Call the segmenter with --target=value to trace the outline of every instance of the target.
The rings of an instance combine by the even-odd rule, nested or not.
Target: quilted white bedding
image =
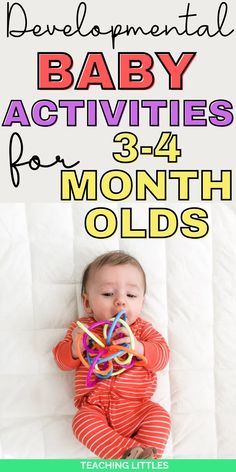
[[[0,457],[5,458],[88,458],[94,456],[74,438],[71,427],[71,421],[75,411],[73,403],[73,373],[59,371],[53,360],[51,349],[63,336],[68,325],[82,313],[80,301],[80,280],[83,267],[98,254],[111,249],[123,249],[138,257],[147,273],[148,289],[143,316],[150,321],[168,340],[171,350],[171,358],[168,368],[159,373],[159,386],[154,398],[170,411],[172,419],[172,434],[165,452],[165,458],[236,458],[236,247],[235,243],[236,225],[236,212],[233,204],[216,204],[207,206],[211,219],[211,228],[208,236],[199,240],[190,240],[177,234],[166,240],[155,240],[121,239],[117,236],[104,240],[91,239],[82,228],[83,204],[0,204],[0,449]],[[145,218],[147,205],[138,203],[138,221]]]

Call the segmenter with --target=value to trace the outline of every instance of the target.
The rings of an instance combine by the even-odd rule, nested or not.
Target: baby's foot
[[[157,451],[156,448],[152,447],[144,447],[146,448],[139,447],[136,447],[126,450],[122,457],[122,459],[150,459],[154,458],[154,453],[155,455]]]

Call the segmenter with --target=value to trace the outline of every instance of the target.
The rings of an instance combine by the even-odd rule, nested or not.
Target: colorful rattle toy
[[[89,388],[94,387],[99,379],[106,379],[119,374],[130,368],[135,364],[142,366],[147,366],[147,359],[143,356],[134,351],[135,344],[133,334],[129,326],[126,322],[126,314],[124,310],[121,310],[115,317],[108,321],[108,320],[99,321],[94,323],[88,327],[84,326],[79,320],[77,323],[78,327],[82,329],[85,333],[80,333],[77,339],[77,344],[78,356],[82,363],[89,369],[87,374],[86,385]],[[115,345],[111,344],[112,335],[115,329],[121,325],[127,329],[130,339],[130,349],[126,343],[120,345]],[[103,339],[96,332],[96,335],[91,331],[96,328],[103,325]],[[85,359],[80,348],[81,340],[82,340],[85,351]],[[94,372],[95,376],[95,380],[91,382],[91,377]],[[121,333],[120,337],[124,337],[125,335]],[[117,370],[117,366],[122,366],[121,368]]]

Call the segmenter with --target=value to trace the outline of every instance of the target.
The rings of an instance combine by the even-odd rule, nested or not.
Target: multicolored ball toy
[[[107,379],[112,376],[116,376],[135,365],[146,366],[148,360],[143,356],[134,351],[135,343],[134,336],[129,326],[126,321],[126,314],[124,310],[121,310],[116,316],[116,317],[109,320],[98,321],[87,327],[79,321],[77,321],[77,326],[85,332],[80,333],[77,339],[77,346],[78,356],[83,364],[88,368],[88,372],[86,382],[86,386],[90,388],[95,386],[99,379]],[[126,344],[114,345],[111,340],[115,329],[122,326],[125,327],[130,338],[130,347]],[[93,331],[93,330],[99,326],[103,326],[103,338],[96,333],[96,336]],[[82,340],[85,356],[82,354],[80,346]],[[91,382],[91,378],[93,373],[95,374],[95,380]],[[120,337],[124,337],[124,334],[120,334]],[[118,370],[117,366],[122,366]]]

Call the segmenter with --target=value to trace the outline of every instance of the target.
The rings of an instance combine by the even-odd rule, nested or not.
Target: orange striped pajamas
[[[96,455],[104,459],[120,459],[126,450],[138,446],[144,447],[149,446],[156,447],[157,451],[156,458],[162,457],[170,430],[170,417],[164,408],[150,400],[156,389],[157,382],[156,372],[163,369],[167,364],[169,356],[169,349],[163,337],[153,328],[151,324],[139,317],[130,327],[136,339],[144,344],[144,353],[148,361],[147,367],[143,367],[136,365],[121,374],[98,382],[94,388],[87,388],[85,383],[87,374],[87,369],[81,363],[79,359],[74,359],[71,354],[72,332],[77,325],[74,321],[68,330],[64,339],[53,350],[56,362],[62,370],[70,370],[75,369],[75,406],[79,409],[73,420],[73,431],[78,440],[86,446]],[[87,325],[93,324],[95,320],[91,317],[80,319]],[[93,331],[101,335],[102,327],[100,326]]]

